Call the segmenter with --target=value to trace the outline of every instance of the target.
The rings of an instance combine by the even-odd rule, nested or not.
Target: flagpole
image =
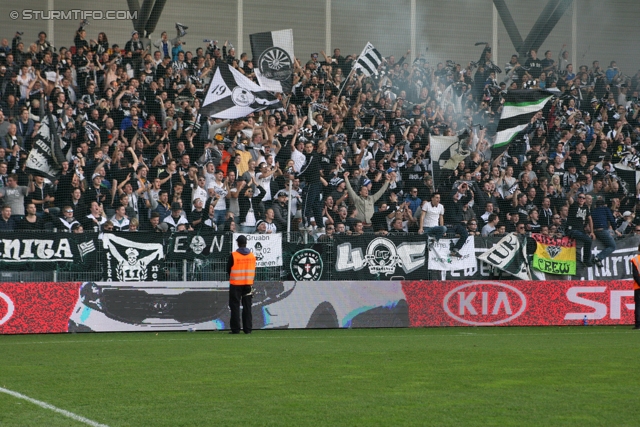
[[[341,93],[348,83],[350,79],[356,68],[354,67],[353,66],[350,72],[340,90],[337,96],[338,100],[339,101]]]
[[[291,243],[291,220],[292,200],[291,196],[292,192],[292,183],[293,181],[294,180],[290,179],[288,184],[288,200],[287,231],[287,241]]]

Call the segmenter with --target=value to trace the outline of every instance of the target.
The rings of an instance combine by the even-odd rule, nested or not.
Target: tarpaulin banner
[[[632,281],[509,281],[488,281],[423,281],[403,282],[403,289],[409,308],[410,323],[412,327],[439,326],[531,326],[558,325],[581,325],[586,320],[587,324],[609,325],[630,324],[634,322],[634,311]]]
[[[165,256],[163,236],[158,233],[102,233],[103,261],[104,268],[102,280],[122,282],[137,282],[150,280],[157,281],[161,277],[160,272],[163,266]]]
[[[247,245],[246,247],[252,251],[256,257],[256,268],[265,267],[282,266],[283,257],[282,256],[282,233],[264,234],[252,234],[234,233],[232,250],[234,251],[238,248],[237,243],[237,239],[240,235],[244,235],[247,239]]]
[[[474,238],[469,236],[460,251],[460,257],[452,257],[450,254],[450,249],[459,239],[441,239],[434,243],[429,247],[428,270],[451,271],[461,270],[474,267],[476,263],[474,243]]]
[[[576,275],[576,241],[568,237],[558,238],[535,233],[531,236],[537,243],[537,248],[534,254],[532,266],[538,270],[547,273],[559,275]]]
[[[427,277],[427,267],[425,261],[426,255],[426,237],[421,235],[404,235],[400,236],[390,235],[384,237],[376,236],[347,236],[335,235],[334,240],[334,251],[335,257],[334,274],[340,273],[343,277],[355,280],[377,280],[422,279]]]
[[[227,259],[232,247],[231,243],[232,235],[228,233],[223,233],[204,230],[193,232],[172,233],[168,244],[167,259],[171,261],[180,261],[184,259],[190,260],[199,259],[217,259],[222,258]]]
[[[3,232],[0,241],[0,270],[11,270],[22,267],[30,266],[29,270],[37,269],[48,271],[54,270],[58,266],[74,264],[78,266],[88,265],[94,267],[95,263],[97,240],[98,235],[94,233],[77,234],[73,233],[39,232],[26,232]]]

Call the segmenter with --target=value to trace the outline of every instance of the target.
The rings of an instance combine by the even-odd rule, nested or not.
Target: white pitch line
[[[17,398],[25,400],[43,408],[48,409],[63,415],[67,417],[77,421],[88,425],[94,427],[110,427],[108,426],[91,420],[68,411],[63,409],[58,408],[52,405],[45,402],[34,399],[20,393],[0,387],[0,392],[8,394]]]

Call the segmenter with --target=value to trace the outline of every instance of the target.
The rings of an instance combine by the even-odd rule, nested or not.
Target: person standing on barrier
[[[231,313],[230,324],[231,334],[239,334],[241,329],[240,314],[240,304],[242,301],[242,328],[245,334],[250,334],[252,331],[252,315],[251,311],[252,301],[252,287],[254,282],[256,267],[256,257],[250,250],[246,248],[247,242],[246,236],[240,235],[237,239],[238,249],[230,254],[228,261],[227,270],[230,278],[229,297],[229,305]]]
[[[566,236],[583,243],[582,261],[587,267],[591,267],[593,265],[591,261],[591,252],[592,240],[596,237],[593,231],[593,222],[589,208],[585,203],[586,197],[584,193],[579,193],[577,196],[577,201],[570,206],[567,221],[567,229]],[[590,235],[585,234],[584,230],[587,223],[589,226]]]
[[[615,225],[615,219],[609,207],[608,207],[603,199],[598,199],[596,202],[596,209],[594,209],[592,213],[593,233],[598,240],[604,244],[605,248],[597,255],[593,258],[593,264],[597,265],[599,268],[603,268],[602,260],[612,254],[616,248],[616,243],[611,233],[613,232]]]
[[[634,313],[634,319],[635,321],[633,329],[637,330],[640,329],[640,246],[639,244],[638,249],[639,254],[630,260],[634,282],[633,288],[634,290],[634,302],[635,306]]]

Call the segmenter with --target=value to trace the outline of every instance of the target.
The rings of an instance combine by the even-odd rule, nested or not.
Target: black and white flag
[[[516,233],[509,233],[496,244],[482,254],[477,257],[480,260],[495,268],[506,272],[522,280],[532,280],[531,272],[527,260],[527,252],[526,237],[517,235]]]
[[[368,42],[359,57],[354,66],[355,69],[360,69],[365,75],[369,76],[378,74],[378,67],[384,60],[382,56],[372,44]]]
[[[283,30],[251,34],[250,39],[253,57],[257,61],[254,65],[254,71],[262,88],[268,91],[290,93],[292,88],[294,65],[295,60],[293,42],[293,33],[292,29]]]
[[[45,177],[52,181],[57,180],[62,170],[62,162],[66,160],[65,156],[62,151],[56,129],[57,124],[55,119],[51,114],[47,114],[43,119],[26,162],[26,169],[29,173]]]
[[[257,111],[282,108],[282,103],[271,94],[250,80],[228,64],[222,63],[216,65],[213,77],[207,90],[203,105],[200,112],[203,116],[207,116],[224,119],[237,119]]]
[[[530,124],[533,116],[539,111],[544,109],[553,98],[554,94],[550,92],[542,90],[509,90],[504,98],[503,108],[497,130],[495,141],[492,147],[492,158],[495,158],[506,150],[517,135],[527,128]]]
[[[131,239],[105,232],[102,236],[103,252],[103,263],[104,267],[103,276],[104,281],[132,282],[147,281],[156,281],[160,279],[165,257],[164,245],[161,237],[151,236],[144,236],[148,233],[131,233]],[[150,237],[156,242],[150,242]]]

